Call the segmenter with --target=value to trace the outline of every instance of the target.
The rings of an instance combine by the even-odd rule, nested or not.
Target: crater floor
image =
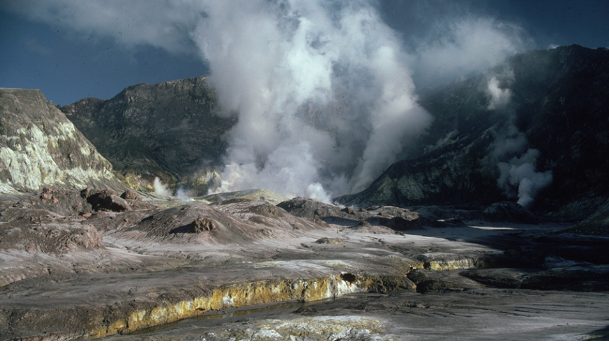
[[[229,200],[209,205],[201,201],[184,203],[173,200],[130,201],[122,212],[99,211],[73,213],[60,208],[62,201],[48,204],[13,197],[3,201],[0,229],[11,242],[0,243],[0,339],[108,339],[227,340],[232,339],[419,340],[606,339],[609,314],[609,259],[605,253],[609,238],[574,235],[562,232],[563,224],[520,225],[516,224],[492,224],[474,219],[442,226],[433,221],[422,222],[414,212],[389,209],[391,222],[384,222],[380,210],[373,218],[384,225],[370,225],[370,211],[344,209],[348,222],[336,220],[343,214],[335,210],[323,210],[333,217],[331,223],[315,216],[297,216],[265,201]],[[48,232],[60,246],[55,249],[39,245],[44,239],[29,232],[34,226]],[[83,233],[96,241],[82,241]],[[406,215],[396,222],[394,215]]]

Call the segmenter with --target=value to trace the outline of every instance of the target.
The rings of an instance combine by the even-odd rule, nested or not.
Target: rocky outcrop
[[[95,148],[66,117],[60,110],[48,101],[40,91],[20,89],[0,89],[0,192],[31,191],[38,191],[44,186],[84,187],[88,185],[118,186],[119,184],[113,173],[111,164],[97,152]]]
[[[25,309],[10,309],[0,307],[0,319],[7,322],[0,322],[0,339],[43,340],[94,339],[117,334],[127,334],[136,331],[218,311],[235,308],[289,302],[308,302],[332,299],[350,294],[369,291],[376,292],[379,286],[391,285],[391,292],[401,289],[408,289],[408,279],[400,276],[385,276],[362,274],[357,275],[349,274],[347,281],[344,274],[328,274],[324,276],[305,278],[277,278],[253,281],[243,281],[207,289],[200,288],[200,282],[181,291],[163,294],[155,301],[151,301],[149,297],[114,304],[112,308],[95,308],[95,305],[63,307],[53,313],[43,312],[33,315]],[[77,315],[80,322],[58,322],[58,320],[73,320]]]
[[[499,222],[506,222],[525,223],[534,224],[540,222],[539,218],[525,208],[518,204],[513,202],[499,202],[492,204],[483,211],[484,218],[490,221]]]
[[[105,210],[110,211],[119,212],[131,210],[131,208],[125,199],[122,198],[115,194],[115,192],[108,190],[103,190],[87,196],[87,202],[92,205],[93,210],[97,211],[101,211]],[[84,194],[87,194],[86,190]]]
[[[209,185],[213,185],[219,176],[215,171],[226,148],[224,136],[236,121],[235,117],[222,113],[218,107],[215,94],[204,76],[155,84],[139,84],[127,88],[111,99],[103,100],[89,98],[61,108],[74,123],[95,145],[101,153],[111,161],[116,170],[120,172],[127,183],[134,189],[151,190],[155,175],[171,187],[184,186],[194,194],[205,195]]]
[[[170,208],[154,213],[143,219],[136,225],[126,230],[127,236],[131,238],[143,238],[192,243],[206,243],[229,244],[247,243],[258,239],[281,238],[291,238],[306,230],[310,230],[320,227],[313,222],[296,217],[276,206],[263,201],[236,201],[228,204],[211,206],[199,203],[193,203]]]
[[[490,133],[485,132],[475,139],[468,137],[459,138],[442,148],[423,155],[421,157],[398,162],[392,165],[366,189],[359,193],[339,197],[335,200],[341,204],[367,207],[375,205],[391,205],[405,207],[417,205],[463,205],[474,204],[483,205],[502,198],[501,190],[496,186],[496,177],[493,171],[480,166],[480,158],[486,155],[486,151],[492,140]]]
[[[609,234],[609,199],[597,208],[594,213],[573,227],[568,230],[568,232],[583,234],[598,235],[605,235]]]
[[[297,197],[293,199],[282,202],[276,205],[293,215],[314,220],[320,220],[329,224],[348,226],[373,225],[378,225],[387,227],[393,230],[400,231],[427,226],[445,226],[450,224],[440,222],[422,217],[419,213],[398,207],[386,206],[375,206],[364,209],[363,208],[341,207],[334,205],[327,204],[314,200]]]
[[[269,190],[261,189],[252,189],[248,190],[245,190],[212,194],[202,197],[202,199],[211,203],[222,204],[243,201],[264,201],[275,204],[288,200],[289,198]]]
[[[101,235],[94,226],[87,224],[82,224],[78,219],[65,216],[61,209],[66,209],[61,205],[66,203],[61,196],[47,189],[41,196],[49,198],[41,200],[37,207],[25,207],[24,202],[15,204],[7,208],[0,206],[0,251],[24,251],[30,255],[38,253],[55,254],[64,254],[73,250],[97,249],[103,247]],[[45,203],[50,203],[50,209],[44,209]],[[60,212],[53,212],[53,208]]]
[[[139,196],[136,191],[132,190],[133,189],[128,189],[121,194],[120,197],[126,200],[138,200],[139,198]]]

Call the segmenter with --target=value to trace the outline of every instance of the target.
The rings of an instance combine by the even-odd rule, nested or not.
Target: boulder
[[[123,199],[128,200],[137,200],[139,197],[138,193],[130,188],[122,193],[120,197]]]
[[[96,211],[110,211],[119,212],[131,210],[131,208],[127,202],[122,198],[116,195],[113,191],[107,190],[102,190],[87,197],[87,201],[92,207]]]
[[[192,226],[192,231],[195,233],[210,232],[215,230],[216,228],[214,221],[212,219],[205,217],[198,217],[193,221]]]

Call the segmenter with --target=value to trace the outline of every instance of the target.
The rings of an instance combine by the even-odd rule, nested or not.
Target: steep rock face
[[[423,205],[461,205],[466,206],[470,204],[482,205],[501,198],[501,191],[496,185],[494,173],[479,162],[484,156],[492,138],[489,133],[484,133],[479,138],[471,140],[468,136],[457,139],[453,142],[420,157],[415,159],[399,161],[391,166],[365,190],[357,194],[340,197],[336,200],[342,204],[366,207],[377,205],[391,205],[400,206]]]
[[[553,182],[539,193],[532,207],[564,219],[582,219],[591,214],[609,195],[609,115],[609,49],[589,49],[575,45],[517,55],[487,73],[437,89],[422,95],[421,103],[435,118],[426,136],[408,153],[409,159],[395,163],[382,174],[368,189],[356,194],[339,198],[341,203],[362,205],[379,204],[390,204],[402,206],[449,203],[479,203],[486,204],[507,199],[515,201],[514,195],[507,195],[496,185],[499,175],[498,162],[492,156],[492,149],[511,126],[526,139],[526,148],[539,149],[539,156],[535,163],[536,171],[552,171]],[[504,90],[509,90],[509,100],[503,108],[490,106],[488,81],[495,76],[502,81]]]
[[[597,208],[596,208],[595,212],[571,229],[572,232],[596,235],[605,235],[609,234],[609,198]]]
[[[111,164],[97,152],[94,146],[74,126],[61,111],[49,102],[40,91],[20,89],[0,89],[0,192],[30,191],[38,190],[43,186],[85,187],[87,185],[116,185],[118,182],[113,173]]]
[[[184,185],[198,194],[206,194],[208,185],[218,177],[213,168],[217,167],[226,148],[224,136],[236,121],[235,117],[222,114],[217,105],[215,94],[204,77],[199,77],[150,85],[142,84],[128,87],[110,100],[85,99],[62,108],[75,125],[81,130],[112,163],[116,170],[123,174],[126,181],[134,188],[144,189],[152,187],[151,183],[155,176],[174,187],[178,184]]]

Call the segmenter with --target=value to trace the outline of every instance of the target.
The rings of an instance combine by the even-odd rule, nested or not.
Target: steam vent
[[[265,341],[402,341],[609,340],[609,21],[609,2],[556,0],[527,3],[508,0],[473,5],[470,1],[339,1],[205,0],[198,1],[6,0],[0,2],[0,225],[0,340]]]

